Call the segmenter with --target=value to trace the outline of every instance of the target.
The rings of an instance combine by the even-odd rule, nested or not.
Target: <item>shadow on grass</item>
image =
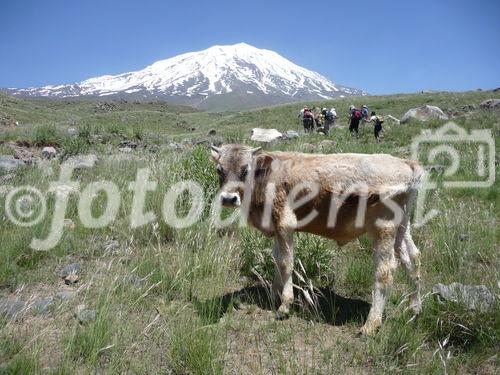
[[[320,288],[316,294],[316,303],[314,307],[304,304],[299,297],[292,310],[300,316],[310,319],[316,319],[332,325],[343,325],[349,322],[365,322],[371,305],[365,301],[340,296],[333,291],[327,288]],[[215,324],[231,307],[236,307],[239,303],[255,305],[262,309],[274,311],[276,307],[272,300],[270,291],[267,287],[260,285],[252,285],[224,295],[203,301],[195,301],[194,304],[199,316],[204,320],[206,324]],[[297,296],[301,291],[296,291]]]

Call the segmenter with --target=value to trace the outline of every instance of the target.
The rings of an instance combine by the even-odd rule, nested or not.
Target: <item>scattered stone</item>
[[[471,310],[477,310],[483,312],[489,311],[495,308],[497,301],[497,297],[489,291],[487,287],[483,285],[465,285],[455,282],[449,285],[437,284],[433,286],[433,293],[437,295],[440,299],[453,302],[461,305]]]
[[[279,141],[279,140],[283,139],[283,134],[277,130],[275,129],[254,128],[251,132],[251,140],[254,141],[267,143]]]
[[[98,159],[96,155],[92,154],[87,154],[89,155],[82,155],[69,158],[67,162],[72,164],[73,165],[75,169],[90,169],[94,167]]]
[[[120,150],[118,151],[126,153],[130,153],[134,150],[130,147],[123,147],[118,149]]]
[[[137,288],[140,288],[147,284],[147,281],[143,278],[141,278],[135,274],[129,274],[131,275],[127,275],[124,279],[125,282],[130,284]]]
[[[104,247],[105,252],[109,253],[114,252],[119,249],[120,245],[118,241],[112,239],[105,244],[105,249]]]
[[[126,140],[120,142],[118,147],[121,148],[126,148],[135,149],[138,147],[138,143],[134,141]]]
[[[476,105],[469,104],[462,106],[462,110],[465,112],[470,112],[478,108],[477,107]]]
[[[10,319],[14,319],[18,317],[25,312],[26,308],[26,303],[18,298],[0,298],[0,316],[2,316]]]
[[[42,150],[42,156],[47,159],[50,159],[56,157],[57,153],[56,149],[53,147],[47,146],[49,147],[44,147]]]
[[[500,109],[500,99],[489,99],[484,101],[479,104],[480,108],[485,109]]]
[[[174,143],[172,142],[167,145],[167,147],[170,149],[176,151],[180,151],[184,150],[184,148],[186,147],[179,143]]]
[[[288,130],[282,135],[287,139],[292,139],[297,138],[299,137],[299,133],[297,131],[293,130]]]
[[[0,172],[1,170],[9,172],[14,170],[24,165],[24,162],[18,159],[11,155],[0,155]]]
[[[83,304],[79,304],[76,309],[75,316],[81,324],[88,323],[96,320],[96,311],[94,310],[89,309]]]
[[[76,283],[79,279],[79,275],[81,271],[81,267],[79,263],[73,263],[67,265],[61,270],[60,275],[61,278],[64,279],[65,283],[68,285]]]
[[[407,123],[411,121],[411,120],[426,121],[433,119],[448,120],[448,116],[437,106],[424,105],[424,106],[419,107],[408,110],[399,122],[403,123]]]
[[[71,299],[75,297],[77,293],[76,291],[70,290],[62,290],[64,291],[60,291],[55,294],[55,299],[56,299],[62,302],[62,301],[66,301]]]
[[[41,298],[34,300],[32,304],[31,303],[31,308],[34,313],[38,315],[47,315],[50,311],[50,310],[54,303],[54,299],[50,297],[46,297],[48,298]]]
[[[467,241],[469,238],[469,236],[465,234],[460,234],[459,239],[462,242]]]
[[[209,136],[213,136],[217,134],[215,133],[217,133],[215,129],[210,129],[207,134]]]

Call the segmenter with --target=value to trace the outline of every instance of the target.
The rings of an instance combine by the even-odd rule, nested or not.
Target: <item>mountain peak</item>
[[[362,91],[339,86],[320,74],[299,66],[271,50],[261,49],[242,42],[231,45],[216,45],[198,52],[190,52],[156,62],[142,70],[113,76],[107,75],[88,79],[76,84],[24,89],[7,89],[11,94],[25,96],[68,97],[128,97],[136,99],[164,99],[173,103],[186,104],[206,109],[225,109],[269,105],[300,100],[326,99],[338,96],[364,94]]]

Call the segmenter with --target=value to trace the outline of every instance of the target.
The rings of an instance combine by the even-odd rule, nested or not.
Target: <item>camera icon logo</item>
[[[428,129],[422,131],[420,135],[414,138],[412,144],[412,159],[420,161],[422,165],[428,167],[435,166],[437,162],[443,162],[447,165],[440,165],[442,172],[436,181],[430,181],[431,174],[425,173],[417,199],[414,223],[417,228],[422,226],[440,214],[440,210],[433,208],[429,212],[425,212],[427,192],[437,188],[439,181],[443,188],[489,188],[495,183],[495,142],[490,129],[473,130],[469,133],[451,121],[434,132]]]
[[[434,164],[439,160],[448,160],[448,165],[443,166],[442,181],[442,186],[446,188],[487,188],[493,186],[495,179],[495,142],[490,129],[473,130],[468,132],[453,122],[449,122],[434,132],[428,129],[422,131],[420,135],[414,138],[412,144],[412,158],[428,166]],[[474,171],[474,179],[470,178],[471,171]],[[464,174],[470,176],[466,179],[462,178]]]

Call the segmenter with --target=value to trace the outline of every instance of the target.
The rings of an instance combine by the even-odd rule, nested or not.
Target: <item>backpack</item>
[[[335,114],[330,110],[329,109],[326,113],[325,118],[330,121],[333,121],[335,119],[336,115],[337,114]]]
[[[367,117],[368,115],[368,108],[364,108],[363,107],[362,112],[363,117]]]
[[[376,124],[382,125],[384,122],[384,118],[382,116],[378,115],[376,117]]]
[[[360,119],[362,118],[362,114],[360,110],[358,109],[354,109],[352,115],[352,117],[356,119]]]
[[[311,111],[309,110],[305,110],[303,114],[303,117],[306,118],[312,118],[313,116]]]

